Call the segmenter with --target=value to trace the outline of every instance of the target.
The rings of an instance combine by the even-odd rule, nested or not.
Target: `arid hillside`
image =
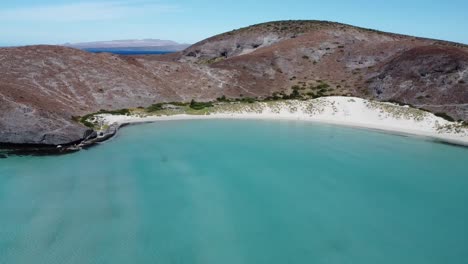
[[[221,69],[229,70],[237,74],[237,78],[232,84],[239,85],[252,96],[268,94],[277,91],[289,90],[296,85],[308,88],[324,82],[330,86],[326,94],[341,95],[350,95],[388,101],[395,101],[420,107],[435,112],[445,113],[455,119],[468,120],[468,46],[460,44],[380,32],[336,23],[312,21],[282,21],[262,24],[219,35],[198,43],[187,49],[178,57],[179,62],[189,61]],[[236,90],[235,86],[229,90]]]
[[[336,23],[316,21],[282,21],[257,25],[218,35],[198,43],[181,52],[168,55],[122,56],[107,54],[93,54],[70,48],[51,46],[35,46],[0,49],[0,142],[14,144],[37,144],[56,145],[80,141],[91,132],[72,118],[105,109],[110,110],[126,108],[145,107],[158,102],[199,100],[205,102],[223,96],[230,98],[246,97],[257,98],[289,96],[295,89],[304,97],[316,97],[330,95],[351,95],[365,98],[406,103],[438,113],[443,113],[454,119],[468,120],[468,49],[465,45],[374,31]]]

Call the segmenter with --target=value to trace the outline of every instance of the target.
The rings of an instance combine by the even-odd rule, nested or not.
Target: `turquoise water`
[[[85,151],[59,157],[16,157],[0,160],[0,263],[113,263],[256,263],[413,263],[468,263],[468,149],[439,144],[419,139],[389,135],[370,131],[300,122],[244,121],[177,121],[126,127],[110,142]]]

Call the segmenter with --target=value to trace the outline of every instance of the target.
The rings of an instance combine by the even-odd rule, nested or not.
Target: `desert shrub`
[[[277,92],[274,92],[272,95],[272,96],[267,97],[266,100],[272,100],[274,101],[282,99],[282,94]]]
[[[87,127],[92,128],[94,128],[94,124],[86,120],[83,120],[81,123]]]
[[[326,91],[329,87],[330,89],[330,85],[324,82],[319,81],[321,82],[316,86],[313,88],[317,90],[321,90]]]
[[[190,104],[186,102],[170,102],[166,104],[168,104],[178,106],[186,106]]]
[[[325,96],[321,93],[314,94],[316,93],[313,92],[309,92],[305,94],[308,95],[310,98],[314,99]]]
[[[290,95],[289,98],[292,99],[302,99],[302,96],[297,89],[294,89]]]
[[[225,95],[222,96],[218,98],[217,97],[217,101],[221,102],[225,102],[228,101]]]
[[[106,110],[102,109],[97,113],[101,114],[105,114],[118,115],[127,115],[131,113],[129,109],[110,110]]]
[[[294,85],[290,88],[294,91],[297,90],[299,90],[302,88],[298,85]]]
[[[201,110],[208,107],[213,107],[213,104],[210,102],[196,102],[193,98],[189,105],[191,109],[197,110]]]
[[[163,110],[163,103],[156,103],[158,104],[153,104],[145,109],[148,111],[149,112],[154,112],[158,111]]]
[[[87,120],[95,114],[89,114],[84,116],[83,115],[80,119],[79,117],[79,122],[86,126],[90,128],[93,128],[94,126],[95,125]]]
[[[272,95],[274,96],[270,96],[264,97],[266,98],[262,101],[276,101],[281,99],[283,98],[276,95]]]
[[[242,97],[239,101],[241,102],[248,103],[255,103],[257,100],[254,98],[249,97],[245,97],[243,99]]]

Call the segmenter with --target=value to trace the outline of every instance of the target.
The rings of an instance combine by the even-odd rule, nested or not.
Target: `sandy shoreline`
[[[459,145],[468,146],[468,129],[455,122],[451,122],[424,111],[387,103],[373,102],[358,98],[342,97],[327,97],[306,101],[293,101],[286,103],[278,103],[274,105],[268,105],[264,103],[257,103],[253,106],[242,109],[218,109],[206,115],[179,114],[173,115],[114,115],[104,114],[96,116],[98,123],[102,126],[108,126],[119,127],[125,124],[131,124],[178,120],[224,119],[265,120],[291,120],[313,122],[376,130],[402,135],[410,135]]]

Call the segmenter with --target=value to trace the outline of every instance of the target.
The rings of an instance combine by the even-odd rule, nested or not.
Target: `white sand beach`
[[[260,102],[249,104],[235,105],[229,104],[217,106],[204,115],[194,114],[156,115],[147,114],[117,115],[103,114],[95,116],[96,122],[103,126],[163,121],[176,120],[203,119],[256,119],[309,121],[386,131],[399,134],[420,136],[455,144],[468,146],[468,127],[456,122],[451,122],[428,112],[406,106],[400,106],[395,104],[365,100],[360,98],[334,96],[302,101],[292,100],[288,101],[266,102]]]

